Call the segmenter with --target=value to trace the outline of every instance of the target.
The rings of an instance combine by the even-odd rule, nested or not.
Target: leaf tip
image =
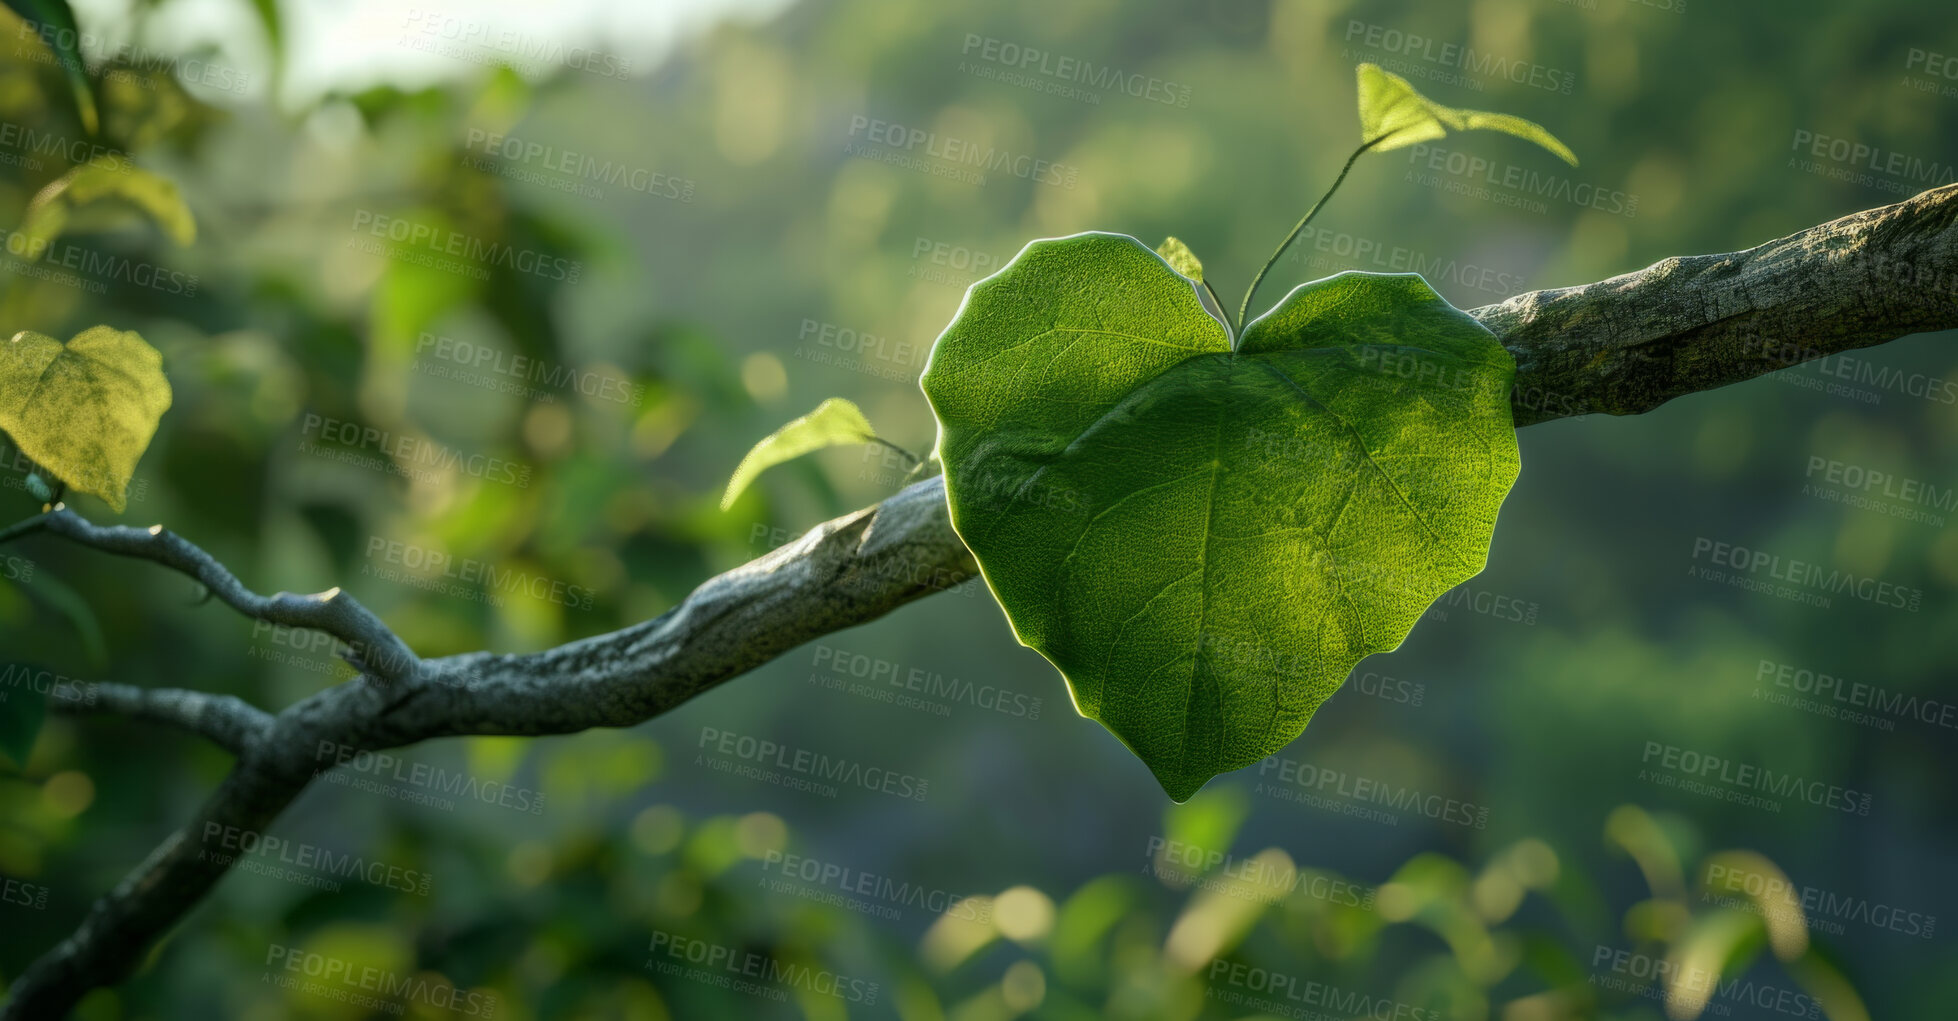
[[[1176,804],[1185,804],[1193,797],[1215,776],[1213,775],[1198,777],[1179,775],[1166,775],[1158,774],[1157,779],[1167,796]]]

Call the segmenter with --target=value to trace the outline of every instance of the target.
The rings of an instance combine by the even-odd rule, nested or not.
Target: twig
[[[0,545],[19,537],[42,530],[47,525],[47,514],[43,513],[22,520],[0,531]]]
[[[224,602],[245,616],[271,623],[320,630],[338,639],[348,647],[341,654],[359,670],[388,683],[402,683],[416,676],[421,666],[419,659],[392,631],[353,597],[337,587],[318,594],[302,595],[280,592],[266,598],[249,590],[226,568],[200,548],[159,525],[146,528],[93,525],[61,505],[39,518],[47,531],[108,553],[151,560],[193,577]]]
[[[114,714],[171,724],[197,733],[239,756],[273,728],[273,716],[233,696],[170,688],[155,689],[115,683],[96,683],[77,689],[76,697],[51,700],[49,706],[53,711],[69,715]]]

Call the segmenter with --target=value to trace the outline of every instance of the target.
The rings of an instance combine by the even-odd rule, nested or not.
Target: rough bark
[[[1906,201],[1853,214],[1741,252],[1669,258],[1642,270],[1587,285],[1526,293],[1470,312],[1500,338],[1517,360],[1517,382],[1512,404],[1517,426],[1588,413],[1638,414],[1681,395],[1720,387],[1819,358],[1958,323],[1958,183],[1923,192]]]

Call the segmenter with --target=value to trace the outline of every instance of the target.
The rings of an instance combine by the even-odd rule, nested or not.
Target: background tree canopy
[[[49,32],[0,13],[0,333],[133,329],[160,351],[174,398],[117,514],[95,496],[70,499],[92,520],[165,525],[207,548],[259,591],[347,588],[423,655],[541,649],[658,615],[700,582],[899,488],[910,464],[882,447],[833,449],[769,471],[722,513],[727,476],[753,442],[831,395],[854,401],[884,438],[922,451],[935,430],[916,378],[965,290],[1033,239],[1095,229],[1187,241],[1222,294],[1234,295],[1353,145],[1353,65],[1376,61],[1446,105],[1513,112],[1552,129],[1583,165],[1492,134],[1459,134],[1367,157],[1265,285],[1264,296],[1345,268],[1420,272],[1459,308],[1766,240],[1958,177],[1958,41],[1934,4],[1798,2],[1759,12],[1681,0],[920,4],[813,0],[700,28],[667,53],[615,52],[601,21],[505,33],[466,6],[382,10],[368,46],[438,54],[443,75],[317,92],[298,83],[312,6],[240,2],[202,36],[165,5],[84,5],[79,15],[99,131],[89,129]],[[977,582],[803,648],[642,727],[547,739],[467,738],[339,761],[265,834],[218,835],[244,862],[130,982],[86,999],[84,1018],[592,1017],[1217,1018],[1261,1015],[1475,1019],[1941,1016],[1958,991],[1949,861],[1958,833],[1943,782],[1957,768],[1958,364],[1945,333],[1832,357],[1626,419],[1592,416],[1529,430],[1486,571],[1440,599],[1398,652],[1365,660],[1294,745],[1172,807],[1140,762],[1069,704],[1061,677],[1013,635]],[[0,546],[0,707],[12,728],[37,687],[103,681],[212,689],[274,710],[352,674],[321,636],[246,622],[155,566],[47,541]],[[0,979],[13,979],[208,795],[230,756],[193,736],[133,720],[49,716],[29,751],[0,764]],[[29,204],[62,174],[105,158],[176,183],[196,232],[116,197],[73,207],[53,242],[38,243]],[[0,449],[0,524],[37,511],[24,455]],[[808,785],[796,761],[839,757],[885,780]]]

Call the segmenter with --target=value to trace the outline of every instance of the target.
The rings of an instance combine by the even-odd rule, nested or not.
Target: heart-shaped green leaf
[[[172,398],[159,353],[134,332],[98,326],[82,332],[65,344],[44,335],[23,330],[0,350],[0,426],[24,454],[76,490],[99,496],[118,512],[124,510],[126,486]]]
[[[1515,364],[1489,331],[1436,295],[1419,276],[1347,273],[1302,286],[1248,328],[1235,351],[1226,326],[1203,308],[1193,283],[1133,237],[1095,232],[1031,243],[1002,271],[975,285],[934,349],[921,382],[937,416],[951,517],[1020,638],[1062,670],[1081,714],[1100,720],[1146,763],[1173,799],[1184,800],[1216,774],[1253,763],[1292,741],[1363,656],[1396,647],[1434,599],[1482,569],[1498,509],[1519,468],[1508,396]]]
[[[1358,109],[1364,140],[1375,141],[1372,148],[1385,151],[1444,137],[1448,130],[1495,130],[1536,143],[1575,167],[1579,162],[1572,151],[1540,124],[1512,115],[1447,107],[1420,94],[1408,81],[1369,62],[1358,65]]]

